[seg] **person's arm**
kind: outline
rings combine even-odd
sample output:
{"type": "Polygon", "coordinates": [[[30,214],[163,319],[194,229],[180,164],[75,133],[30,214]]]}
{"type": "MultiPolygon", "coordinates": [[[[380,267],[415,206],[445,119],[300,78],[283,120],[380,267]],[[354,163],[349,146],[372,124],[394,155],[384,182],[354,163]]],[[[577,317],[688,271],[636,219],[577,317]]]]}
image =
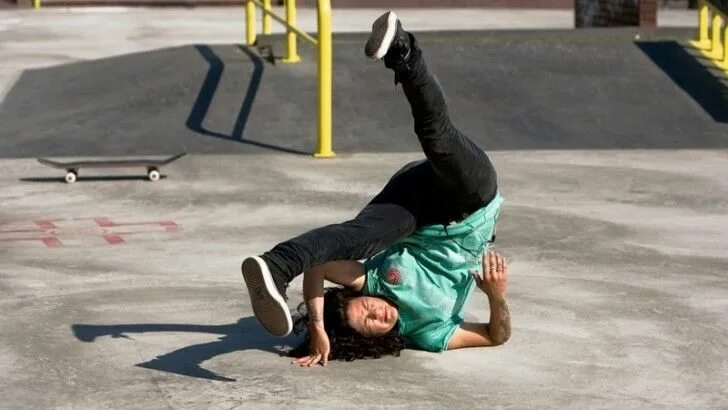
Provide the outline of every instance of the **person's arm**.
{"type": "Polygon", "coordinates": [[[323,295],[324,281],[325,280],[344,286],[356,291],[361,291],[365,281],[365,272],[363,263],[355,261],[334,261],[312,268],[304,273],[303,292],[309,318],[309,329],[311,337],[311,349],[309,355],[295,361],[299,366],[310,367],[320,363],[325,366],[328,361],[330,350],[329,340],[324,327],[323,315],[324,301],[323,295]]]}
{"type": "Polygon", "coordinates": [[[483,276],[473,273],[477,287],[487,295],[490,307],[490,321],[486,323],[463,323],[459,329],[455,331],[447,346],[448,350],[471,347],[481,347],[501,345],[510,339],[511,332],[511,319],[505,296],[508,273],[508,267],[504,257],[494,252],[487,252],[483,257],[483,276]]]}
{"type": "Polygon", "coordinates": [[[333,261],[312,268],[304,273],[303,288],[304,299],[306,303],[310,326],[320,327],[323,328],[323,296],[324,280],[326,280],[341,285],[358,292],[362,290],[365,282],[365,274],[364,265],[357,261],[333,261]]]}

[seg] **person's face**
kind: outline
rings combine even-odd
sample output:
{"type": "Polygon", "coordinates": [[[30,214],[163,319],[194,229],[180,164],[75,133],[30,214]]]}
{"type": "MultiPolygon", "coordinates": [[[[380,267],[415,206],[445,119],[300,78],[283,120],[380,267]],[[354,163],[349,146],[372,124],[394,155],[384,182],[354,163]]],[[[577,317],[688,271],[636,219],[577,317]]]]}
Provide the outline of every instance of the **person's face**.
{"type": "Polygon", "coordinates": [[[395,325],[398,319],[398,312],[396,308],[386,300],[377,297],[361,296],[350,299],[346,313],[346,317],[349,324],[355,331],[366,337],[371,337],[382,336],[389,332],[395,325]]]}

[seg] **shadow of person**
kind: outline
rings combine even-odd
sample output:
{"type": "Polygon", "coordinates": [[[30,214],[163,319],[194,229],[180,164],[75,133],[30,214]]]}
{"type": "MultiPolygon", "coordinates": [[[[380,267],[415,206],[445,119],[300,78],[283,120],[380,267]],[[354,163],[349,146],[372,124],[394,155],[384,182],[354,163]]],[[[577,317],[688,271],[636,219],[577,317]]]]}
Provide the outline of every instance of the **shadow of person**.
{"type": "Polygon", "coordinates": [[[221,335],[216,341],[188,346],[159,356],[152,360],[135,365],[139,367],[163,371],[186,376],[221,381],[236,381],[234,379],[223,376],[202,367],[202,363],[216,356],[237,351],[253,349],[279,354],[282,350],[274,346],[295,342],[291,337],[282,339],[275,337],[264,332],[255,318],[251,317],[242,318],[236,323],[221,325],[165,324],[127,324],[107,325],[73,324],[71,328],[75,337],[82,342],[94,342],[98,337],[109,336],[113,338],[124,338],[134,340],[129,334],[156,332],[182,332],[205,333],[221,335]]]}

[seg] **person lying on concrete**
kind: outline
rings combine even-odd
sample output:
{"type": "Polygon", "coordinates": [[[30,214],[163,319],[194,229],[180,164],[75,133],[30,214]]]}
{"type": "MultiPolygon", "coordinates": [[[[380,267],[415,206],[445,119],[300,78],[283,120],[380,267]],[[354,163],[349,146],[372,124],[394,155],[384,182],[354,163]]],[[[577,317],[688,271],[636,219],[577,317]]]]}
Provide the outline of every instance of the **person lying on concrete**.
{"type": "Polygon", "coordinates": [[[329,359],[351,360],[397,354],[407,346],[429,351],[498,345],[506,342],[510,335],[510,316],[505,297],[508,268],[503,256],[488,250],[495,238],[495,227],[503,200],[498,191],[495,170],[487,155],[451,123],[442,89],[428,68],[416,38],[404,30],[395,13],[387,12],[375,21],[364,53],[372,59],[384,61],[384,66],[394,71],[395,84],[401,84],[412,111],[415,131],[426,158],[406,165],[394,174],[385,186],[353,220],[321,227],[279,244],[265,254],[245,258],[241,267],[256,318],[272,334],[285,337],[294,329],[294,323],[286,302],[286,287],[295,277],[304,272],[303,290],[306,308],[296,322],[296,330],[305,332],[304,343],[290,352],[301,366],[325,365],[329,359]],[[486,323],[464,322],[463,311],[475,286],[487,294],[490,306],[490,321],[486,323]],[[324,279],[343,286],[324,290],[324,279]]]}

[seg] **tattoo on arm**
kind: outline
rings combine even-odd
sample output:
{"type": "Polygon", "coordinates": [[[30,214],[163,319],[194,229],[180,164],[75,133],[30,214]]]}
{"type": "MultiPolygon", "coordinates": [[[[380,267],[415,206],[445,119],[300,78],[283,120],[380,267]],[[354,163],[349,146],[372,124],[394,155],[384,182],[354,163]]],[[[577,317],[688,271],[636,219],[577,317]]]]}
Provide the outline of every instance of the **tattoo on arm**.
{"type": "Polygon", "coordinates": [[[309,319],[310,321],[316,323],[324,321],[322,315],[317,312],[309,312],[309,319]]]}
{"type": "Polygon", "coordinates": [[[501,304],[501,332],[500,332],[503,336],[503,342],[507,341],[511,335],[511,322],[509,309],[506,303],[505,299],[500,302],[501,304]]]}
{"type": "Polygon", "coordinates": [[[323,313],[318,311],[318,307],[316,306],[315,299],[307,301],[307,311],[309,319],[309,324],[319,323],[323,323],[323,313]]]}
{"type": "Polygon", "coordinates": [[[503,299],[498,301],[491,307],[498,312],[495,317],[491,316],[491,321],[488,325],[488,330],[494,343],[503,344],[511,337],[511,322],[510,313],[505,299],[503,299]]]}

